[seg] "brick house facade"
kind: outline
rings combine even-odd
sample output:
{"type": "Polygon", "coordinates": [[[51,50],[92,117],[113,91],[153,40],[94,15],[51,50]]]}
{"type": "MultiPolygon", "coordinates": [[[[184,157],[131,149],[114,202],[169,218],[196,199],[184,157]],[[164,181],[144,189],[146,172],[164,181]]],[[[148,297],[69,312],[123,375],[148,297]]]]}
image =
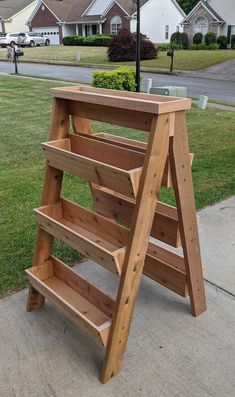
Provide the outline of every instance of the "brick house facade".
{"type": "Polygon", "coordinates": [[[219,24],[215,22],[215,20],[211,14],[201,5],[200,5],[187,21],[188,22],[184,24],[184,32],[187,33],[190,41],[192,44],[194,34],[197,33],[197,22],[199,19],[203,18],[207,24],[207,32],[214,32],[218,37],[219,33],[219,24]]]}
{"type": "Polygon", "coordinates": [[[185,32],[187,33],[190,41],[192,44],[194,33],[200,32],[204,35],[208,32],[212,32],[216,34],[217,37],[223,35],[227,37],[228,45],[229,47],[231,43],[231,37],[235,32],[235,0],[200,0],[194,8],[184,19],[181,23],[185,32]]]}
{"type": "Polygon", "coordinates": [[[118,16],[121,18],[122,24],[122,29],[125,29],[130,30],[130,19],[127,19],[127,14],[116,4],[114,4],[112,8],[110,10],[106,15],[105,18],[106,18],[104,23],[103,26],[103,33],[106,34],[111,34],[111,21],[114,16],[118,16]]]}

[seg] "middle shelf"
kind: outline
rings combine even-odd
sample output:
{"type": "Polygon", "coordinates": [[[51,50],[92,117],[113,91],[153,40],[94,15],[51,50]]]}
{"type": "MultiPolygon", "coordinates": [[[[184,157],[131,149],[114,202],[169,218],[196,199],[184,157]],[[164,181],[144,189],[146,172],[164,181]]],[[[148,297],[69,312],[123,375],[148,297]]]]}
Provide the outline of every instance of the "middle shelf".
{"type": "MultiPolygon", "coordinates": [[[[68,200],[62,199],[54,204],[46,205],[35,210],[39,227],[51,235],[57,238],[96,262],[115,274],[121,275],[124,260],[129,237],[129,229],[108,219],[103,216],[90,211],[68,200]]],[[[182,257],[162,248],[151,242],[150,241],[145,261],[144,274],[182,296],[187,296],[187,284],[184,260],[182,257]]]]}
{"type": "Polygon", "coordinates": [[[72,134],[68,134],[68,138],[49,142],[43,144],[45,155],[50,166],[64,171],[80,177],[84,179],[102,186],[108,187],[129,197],[136,197],[137,195],[144,159],[144,154],[137,151],[122,147],[118,147],[113,144],[102,142],[82,136],[72,134]]]}

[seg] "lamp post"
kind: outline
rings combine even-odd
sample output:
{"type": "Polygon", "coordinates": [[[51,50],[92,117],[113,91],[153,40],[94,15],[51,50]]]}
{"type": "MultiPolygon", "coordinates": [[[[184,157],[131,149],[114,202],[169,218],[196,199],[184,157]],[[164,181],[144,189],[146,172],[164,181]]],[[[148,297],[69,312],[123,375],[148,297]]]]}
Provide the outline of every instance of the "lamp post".
{"type": "Polygon", "coordinates": [[[140,92],[140,0],[131,0],[134,2],[132,3],[136,5],[137,16],[136,33],[136,92],[140,92]]]}

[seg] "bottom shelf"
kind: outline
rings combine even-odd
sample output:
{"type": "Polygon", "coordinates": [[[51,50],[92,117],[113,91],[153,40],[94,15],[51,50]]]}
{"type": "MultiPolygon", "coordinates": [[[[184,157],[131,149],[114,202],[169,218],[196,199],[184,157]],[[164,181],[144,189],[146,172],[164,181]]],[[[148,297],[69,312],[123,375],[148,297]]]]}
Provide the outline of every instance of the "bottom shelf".
{"type": "Polygon", "coordinates": [[[32,267],[26,270],[31,284],[37,291],[50,300],[58,307],[74,322],[85,328],[94,337],[102,344],[106,346],[115,306],[115,301],[84,278],[75,272],[63,263],[54,257],[53,257],[42,265],[32,267]]]}

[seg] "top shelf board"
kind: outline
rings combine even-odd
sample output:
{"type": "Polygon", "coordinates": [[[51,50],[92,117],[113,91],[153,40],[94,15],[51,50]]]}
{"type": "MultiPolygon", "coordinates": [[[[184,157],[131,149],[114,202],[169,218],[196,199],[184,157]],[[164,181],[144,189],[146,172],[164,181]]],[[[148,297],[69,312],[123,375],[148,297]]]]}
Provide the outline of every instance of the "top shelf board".
{"type": "Polygon", "coordinates": [[[125,109],[152,114],[161,114],[174,112],[183,110],[187,110],[191,108],[191,100],[174,97],[159,96],[141,93],[137,93],[112,90],[107,89],[93,88],[89,86],[68,86],[70,87],[54,88],[51,90],[52,94],[55,98],[60,98],[80,102],[116,108],[125,109]]]}

